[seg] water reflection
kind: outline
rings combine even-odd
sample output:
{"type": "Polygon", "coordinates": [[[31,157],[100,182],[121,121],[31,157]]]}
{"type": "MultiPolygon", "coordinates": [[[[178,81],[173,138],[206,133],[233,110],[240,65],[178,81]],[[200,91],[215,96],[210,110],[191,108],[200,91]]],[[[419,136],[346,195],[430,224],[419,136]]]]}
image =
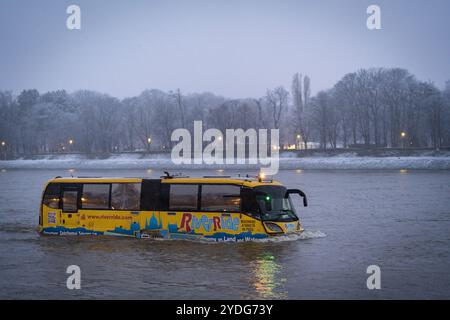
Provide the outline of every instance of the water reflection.
{"type": "MultiPolygon", "coordinates": [[[[292,251],[292,247],[287,242],[281,245],[262,243],[207,243],[192,241],[170,240],[164,241],[101,237],[53,237],[39,236],[31,242],[34,254],[44,258],[39,263],[40,270],[46,271],[42,282],[48,283],[52,277],[58,276],[70,264],[77,264],[88,274],[93,285],[102,285],[107,294],[112,295],[110,291],[118,282],[130,289],[130,295],[140,295],[150,298],[183,297],[182,292],[174,295],[173,288],[195,290],[196,296],[205,298],[282,299],[289,298],[286,286],[288,274],[286,259],[292,251]],[[157,297],[151,293],[156,287],[159,291],[157,297]]],[[[95,291],[84,291],[85,295],[98,297],[95,291]]]]}
{"type": "Polygon", "coordinates": [[[287,291],[283,288],[287,278],[284,277],[282,265],[278,263],[276,257],[272,254],[267,252],[257,257],[253,265],[253,285],[259,298],[266,299],[287,299],[287,291]]]}

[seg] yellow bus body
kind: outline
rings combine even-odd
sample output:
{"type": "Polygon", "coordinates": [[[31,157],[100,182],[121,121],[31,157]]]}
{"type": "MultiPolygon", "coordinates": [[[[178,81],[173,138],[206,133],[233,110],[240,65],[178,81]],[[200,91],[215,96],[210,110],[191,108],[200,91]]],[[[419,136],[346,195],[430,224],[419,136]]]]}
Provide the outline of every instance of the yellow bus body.
{"type": "MultiPolygon", "coordinates": [[[[42,200],[38,231],[45,235],[101,235],[122,236],[140,238],[193,239],[229,240],[234,241],[254,239],[261,239],[282,234],[299,233],[303,231],[300,221],[280,222],[269,222],[277,225],[282,231],[274,232],[270,231],[265,224],[268,221],[263,221],[243,212],[217,212],[157,210],[142,210],[84,209],[80,207],[74,212],[65,212],[61,206],[51,207],[47,205],[42,200]]],[[[265,182],[257,179],[209,178],[172,178],[170,179],[161,179],[161,185],[188,184],[199,184],[206,185],[210,184],[231,185],[249,188],[254,188],[258,186],[281,186],[280,182],[272,181],[265,182]]],[[[118,184],[129,183],[140,184],[146,179],[136,178],[56,178],[47,182],[44,192],[49,184],[61,186],[65,185],[106,184],[118,184]]],[[[63,200],[52,199],[56,202],[63,200]]]]}

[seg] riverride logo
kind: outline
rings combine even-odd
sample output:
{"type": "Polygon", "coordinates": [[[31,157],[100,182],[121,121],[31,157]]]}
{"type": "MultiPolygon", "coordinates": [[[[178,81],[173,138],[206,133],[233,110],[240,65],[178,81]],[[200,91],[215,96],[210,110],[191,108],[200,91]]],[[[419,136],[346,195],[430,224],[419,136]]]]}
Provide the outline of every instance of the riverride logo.
{"type": "Polygon", "coordinates": [[[174,130],[171,136],[171,141],[179,143],[173,147],[171,155],[172,162],[178,165],[185,164],[189,164],[200,165],[204,163],[208,165],[217,164],[225,164],[229,165],[238,164],[260,164],[262,172],[268,175],[273,175],[277,173],[279,168],[279,129],[270,129],[270,135],[267,129],[259,129],[258,131],[252,128],[245,131],[242,129],[225,129],[225,137],[219,129],[212,128],[208,129],[203,133],[203,126],[202,121],[194,121],[194,134],[193,141],[189,130],[182,128],[174,130]],[[209,143],[203,148],[204,143],[209,143]],[[268,142],[270,136],[270,145],[268,142]]]}
{"type": "Polygon", "coordinates": [[[225,216],[218,217],[220,216],[209,217],[206,215],[201,215],[201,217],[198,217],[189,213],[184,213],[182,217],[180,228],[184,230],[189,233],[192,230],[198,230],[202,227],[206,232],[210,232],[213,227],[213,231],[226,230],[237,231],[241,220],[237,217],[233,218],[230,216],[227,217],[225,216]]]}

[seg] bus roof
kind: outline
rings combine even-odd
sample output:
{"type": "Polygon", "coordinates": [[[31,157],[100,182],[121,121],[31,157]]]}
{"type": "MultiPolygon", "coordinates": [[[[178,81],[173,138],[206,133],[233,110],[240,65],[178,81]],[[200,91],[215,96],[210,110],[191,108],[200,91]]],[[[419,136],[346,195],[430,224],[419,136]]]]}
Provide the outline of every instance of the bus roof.
{"type": "Polygon", "coordinates": [[[143,178],[130,178],[110,177],[56,177],[52,179],[48,182],[55,183],[102,183],[100,182],[109,183],[138,183],[142,182],[143,178]]]}
{"type": "MultiPolygon", "coordinates": [[[[249,177],[227,177],[229,176],[222,177],[218,176],[216,177],[181,177],[161,178],[161,182],[170,184],[183,183],[213,184],[228,184],[243,185],[249,187],[254,187],[262,185],[283,185],[276,180],[258,180],[257,178],[249,177]]],[[[49,183],[139,183],[146,179],[152,179],[150,178],[128,178],[106,177],[57,177],[50,180],[49,183]]]]}
{"type": "Polygon", "coordinates": [[[249,187],[253,187],[261,185],[282,185],[278,181],[272,180],[263,180],[259,181],[257,178],[243,177],[222,177],[219,176],[215,177],[178,177],[168,178],[162,179],[162,183],[184,183],[215,184],[229,184],[244,185],[249,187]]]}

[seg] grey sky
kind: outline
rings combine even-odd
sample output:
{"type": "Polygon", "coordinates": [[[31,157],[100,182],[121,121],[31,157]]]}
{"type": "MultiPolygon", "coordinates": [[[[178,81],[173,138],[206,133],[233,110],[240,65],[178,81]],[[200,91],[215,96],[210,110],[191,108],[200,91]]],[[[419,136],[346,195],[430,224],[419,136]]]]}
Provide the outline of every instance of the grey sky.
{"type": "Polygon", "coordinates": [[[283,85],[289,89],[293,73],[298,72],[311,76],[313,93],[330,87],[346,73],[365,67],[398,67],[407,68],[420,79],[433,81],[441,88],[450,77],[450,18],[450,0],[402,0],[268,1],[197,0],[173,1],[105,1],[101,0],[43,1],[0,0],[0,90],[12,90],[16,92],[26,88],[36,88],[40,91],[63,89],[70,91],[81,89],[98,90],[121,98],[138,94],[147,87],[168,90],[179,88],[185,93],[207,91],[230,97],[256,97],[264,95],[267,88],[283,85]],[[82,30],[66,30],[66,7],[71,4],[79,4],[82,12],[82,30]],[[366,27],[366,8],[371,4],[379,4],[382,14],[382,30],[369,31],[366,27]]]}

